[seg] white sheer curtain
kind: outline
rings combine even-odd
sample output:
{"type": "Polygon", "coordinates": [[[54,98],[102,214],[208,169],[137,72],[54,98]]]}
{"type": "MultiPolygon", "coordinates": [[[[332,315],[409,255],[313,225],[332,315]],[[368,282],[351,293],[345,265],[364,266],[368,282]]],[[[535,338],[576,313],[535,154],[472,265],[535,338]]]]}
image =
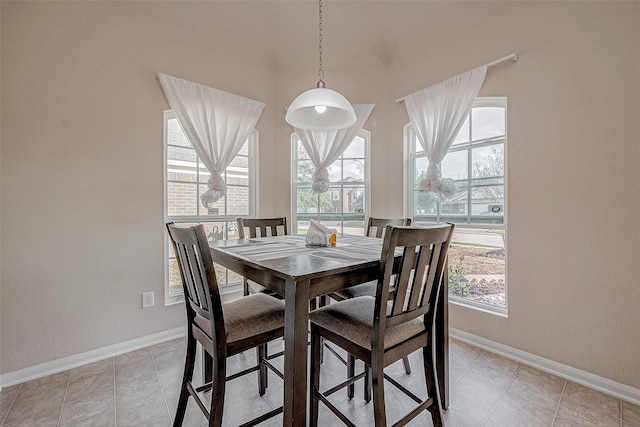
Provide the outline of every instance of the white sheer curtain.
{"type": "Polygon", "coordinates": [[[373,104],[353,104],[356,115],[356,120],[355,124],[348,128],[334,131],[316,131],[294,128],[310,158],[315,167],[312,186],[314,193],[323,193],[328,191],[330,182],[328,168],[333,162],[337,160],[354,139],[370,115],[375,105],[373,104]]]}
{"type": "Polygon", "coordinates": [[[183,130],[210,175],[207,185],[209,189],[199,197],[204,207],[210,208],[221,197],[226,194],[226,184],[221,175],[238,153],[253,130],[264,107],[264,103],[164,74],[159,74],[158,78],[163,88],[165,95],[183,130]]]}
{"type": "Polygon", "coordinates": [[[410,120],[415,130],[416,134],[429,162],[426,178],[419,183],[417,191],[430,192],[436,192],[442,200],[454,196],[456,189],[455,182],[450,179],[442,179],[441,164],[470,111],[485,78],[487,65],[472,70],[407,96],[404,100],[410,120]]]}

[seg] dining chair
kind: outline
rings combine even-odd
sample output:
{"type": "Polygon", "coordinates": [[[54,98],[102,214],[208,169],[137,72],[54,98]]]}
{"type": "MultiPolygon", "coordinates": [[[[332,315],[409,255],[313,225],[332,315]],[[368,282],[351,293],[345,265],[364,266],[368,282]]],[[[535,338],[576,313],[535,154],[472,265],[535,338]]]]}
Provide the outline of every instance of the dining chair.
{"type": "MultiPolygon", "coordinates": [[[[412,221],[410,218],[405,218],[393,219],[369,217],[365,232],[365,236],[383,238],[387,225],[404,226],[410,226],[412,221]]],[[[340,301],[361,296],[375,296],[377,283],[376,281],[372,281],[366,283],[343,289],[334,292],[329,295],[333,300],[340,301]]],[[[352,355],[348,355],[346,363],[348,375],[353,377],[355,370],[355,359],[352,355]]],[[[369,402],[371,389],[368,371],[364,381],[364,396],[366,401],[369,402]]],[[[403,357],[403,365],[407,375],[411,374],[411,369],[408,357],[403,357]]],[[[347,394],[349,399],[353,398],[354,394],[354,386],[353,384],[348,387],[347,394]]],[[[321,305],[326,305],[326,301],[321,300],[321,305]]],[[[331,351],[335,353],[331,347],[326,347],[331,351]]],[[[365,366],[365,372],[369,368],[365,366]]],[[[392,295],[390,292],[390,299],[392,295]]]]}
{"type": "Polygon", "coordinates": [[[312,426],[317,426],[320,401],[348,426],[356,426],[329,401],[329,395],[351,384],[367,374],[363,372],[321,393],[320,388],[320,357],[321,339],[328,340],[371,366],[375,427],[387,426],[384,392],[385,379],[419,404],[394,425],[404,425],[425,410],[430,411],[434,427],[443,425],[433,357],[433,340],[432,331],[447,253],[454,228],[453,224],[440,224],[422,228],[386,226],[375,296],[364,296],[352,298],[322,307],[310,313],[311,335],[311,371],[309,415],[312,426]],[[427,397],[424,401],[384,372],[383,368],[422,348],[427,397]],[[396,251],[401,251],[400,263],[395,262],[396,251]],[[394,296],[389,300],[389,291],[394,296]]]}
{"type": "MultiPolygon", "coordinates": [[[[288,233],[286,217],[270,218],[243,218],[239,217],[236,219],[239,239],[264,237],[284,235],[288,235],[288,233]]],[[[275,293],[257,283],[248,280],[244,277],[243,282],[243,291],[245,296],[254,293],[264,293],[281,298],[275,293]]]]}
{"type": "MultiPolygon", "coordinates": [[[[222,426],[226,382],[258,370],[258,394],[264,395],[267,385],[267,367],[282,377],[281,373],[269,361],[283,353],[268,356],[266,343],[284,336],[284,325],[285,309],[282,301],[260,293],[239,298],[222,304],[212,257],[203,225],[181,227],[169,222],[166,226],[173,245],[185,295],[187,320],[187,349],[183,376],[178,404],[174,421],[174,427],[182,426],[189,397],[193,398],[208,420],[208,426],[222,426]],[[257,364],[227,377],[227,358],[253,348],[257,350],[257,364]],[[194,371],[197,343],[201,343],[205,365],[205,384],[199,385],[194,384],[194,371]],[[203,396],[209,394],[209,399],[203,396]]],[[[253,426],[282,412],[281,406],[247,422],[245,426],[253,426]]]]}

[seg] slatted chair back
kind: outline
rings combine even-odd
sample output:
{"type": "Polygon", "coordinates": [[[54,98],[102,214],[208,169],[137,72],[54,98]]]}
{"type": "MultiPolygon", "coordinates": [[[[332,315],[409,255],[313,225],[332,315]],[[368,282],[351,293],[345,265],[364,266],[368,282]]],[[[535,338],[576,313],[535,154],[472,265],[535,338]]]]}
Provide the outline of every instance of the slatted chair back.
{"type": "Polygon", "coordinates": [[[410,218],[390,219],[369,217],[369,218],[366,230],[366,236],[371,237],[375,237],[380,238],[384,237],[385,230],[387,225],[402,226],[410,226],[412,221],[410,218]]]}
{"type": "Polygon", "coordinates": [[[179,227],[172,223],[168,223],[167,227],[174,249],[183,285],[186,303],[189,332],[194,334],[199,341],[208,348],[210,354],[217,354],[221,357],[225,354],[226,338],[221,300],[215,271],[204,227],[202,224],[192,227],[179,227]],[[196,314],[210,321],[213,334],[210,338],[194,321],[196,314]]]}
{"type": "Polygon", "coordinates": [[[453,224],[441,224],[422,228],[387,226],[381,256],[381,268],[377,287],[374,317],[374,328],[372,339],[384,336],[384,329],[410,321],[420,316],[425,316],[425,326],[432,324],[446,258],[454,227],[453,224]],[[403,252],[398,264],[394,261],[396,249],[403,252]],[[394,262],[397,269],[394,274],[394,262]],[[392,297],[388,298],[391,290],[392,297]]]}
{"type": "Polygon", "coordinates": [[[264,237],[284,235],[288,235],[286,216],[279,218],[237,218],[237,223],[239,238],[248,238],[264,237]],[[248,231],[248,237],[245,230],[246,228],[248,231]]]}

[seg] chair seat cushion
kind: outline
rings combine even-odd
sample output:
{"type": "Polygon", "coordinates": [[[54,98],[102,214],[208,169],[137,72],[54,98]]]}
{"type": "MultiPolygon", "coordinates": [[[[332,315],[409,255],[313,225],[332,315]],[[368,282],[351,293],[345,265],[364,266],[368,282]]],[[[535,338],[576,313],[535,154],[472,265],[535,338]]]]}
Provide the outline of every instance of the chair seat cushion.
{"type": "MultiPolygon", "coordinates": [[[[227,344],[238,341],[283,327],[284,323],[285,312],[284,301],[275,298],[262,293],[258,293],[239,298],[223,304],[223,308],[225,327],[227,334],[227,344]]],[[[199,315],[196,315],[195,322],[202,330],[211,336],[212,334],[210,321],[199,315]]]]}
{"type": "Polygon", "coordinates": [[[250,288],[251,293],[261,293],[272,296],[279,299],[283,299],[284,298],[267,288],[257,283],[250,280],[248,280],[248,284],[250,288]]]}
{"type": "MultiPolygon", "coordinates": [[[[363,296],[342,301],[320,308],[310,313],[311,322],[338,335],[342,336],[362,347],[371,350],[371,339],[375,298],[368,296],[363,296]]],[[[384,348],[387,349],[407,340],[425,331],[424,321],[422,316],[408,322],[386,329],[384,339],[384,348]]]]}
{"type": "Polygon", "coordinates": [[[351,299],[352,298],[366,296],[375,296],[376,292],[377,285],[377,281],[373,281],[343,289],[342,289],[333,293],[335,295],[341,300],[351,299]]]}

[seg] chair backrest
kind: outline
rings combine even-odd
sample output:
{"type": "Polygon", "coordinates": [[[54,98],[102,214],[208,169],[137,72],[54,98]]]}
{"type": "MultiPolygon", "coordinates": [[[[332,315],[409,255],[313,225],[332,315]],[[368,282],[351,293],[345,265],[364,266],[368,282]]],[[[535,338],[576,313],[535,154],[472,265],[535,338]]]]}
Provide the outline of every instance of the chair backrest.
{"type": "Polygon", "coordinates": [[[166,226],[173,245],[183,286],[187,310],[188,326],[190,333],[192,327],[197,327],[193,322],[196,314],[211,321],[211,329],[214,336],[210,337],[214,346],[220,347],[226,345],[226,338],[221,300],[213,262],[204,227],[202,224],[189,227],[179,227],[169,222],[166,226]]]}
{"type": "Polygon", "coordinates": [[[266,237],[284,235],[288,235],[286,216],[279,218],[236,218],[239,238],[247,238],[266,237]],[[245,229],[248,229],[248,237],[245,229]]]}
{"type": "Polygon", "coordinates": [[[412,220],[409,218],[392,219],[380,218],[369,217],[365,235],[369,237],[376,237],[380,238],[384,237],[385,230],[388,225],[403,226],[410,226],[412,220]]]}
{"type": "Polygon", "coordinates": [[[381,256],[381,268],[377,287],[374,326],[377,330],[373,336],[378,336],[385,328],[397,325],[426,315],[425,320],[428,327],[432,324],[447,254],[454,228],[454,224],[440,224],[422,228],[387,226],[381,256]],[[399,264],[395,259],[396,250],[403,251],[399,264]],[[389,292],[392,292],[392,298],[388,298],[389,292]]]}

